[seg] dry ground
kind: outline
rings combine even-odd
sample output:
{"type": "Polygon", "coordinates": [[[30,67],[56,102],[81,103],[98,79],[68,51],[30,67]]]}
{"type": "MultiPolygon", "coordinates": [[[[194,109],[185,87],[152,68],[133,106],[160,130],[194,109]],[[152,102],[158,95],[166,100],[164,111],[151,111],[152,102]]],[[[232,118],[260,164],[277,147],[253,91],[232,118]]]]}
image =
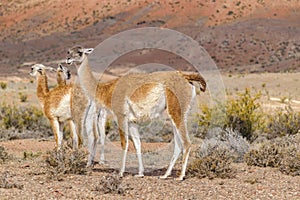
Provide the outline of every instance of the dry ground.
{"type": "Polygon", "coordinates": [[[134,177],[132,172],[126,174],[122,183],[122,187],[127,189],[124,195],[114,194],[105,194],[97,189],[103,176],[106,176],[117,172],[118,166],[112,167],[97,165],[86,175],[67,175],[60,181],[52,180],[47,178],[47,172],[44,159],[46,150],[51,150],[55,144],[51,141],[21,140],[0,142],[0,145],[4,146],[15,157],[6,163],[0,165],[0,178],[6,172],[8,172],[7,181],[12,184],[16,184],[24,187],[20,189],[15,188],[11,189],[0,188],[0,199],[291,199],[300,199],[300,191],[299,187],[300,181],[299,177],[295,177],[283,175],[279,170],[271,168],[266,168],[250,167],[243,164],[236,164],[233,166],[237,171],[236,177],[231,179],[213,179],[213,180],[193,178],[189,178],[181,182],[174,180],[177,170],[173,173],[172,177],[166,180],[161,180],[157,177],[165,172],[165,168],[159,168],[153,171],[147,172],[145,178],[138,178],[134,177]],[[43,152],[39,157],[24,160],[22,155],[24,151],[36,153],[43,152]]]}
{"type": "MultiPolygon", "coordinates": [[[[146,170],[145,178],[137,178],[132,175],[137,174],[137,162],[133,153],[129,154],[126,176],[123,179],[123,187],[127,189],[124,195],[112,194],[105,194],[97,189],[100,185],[100,180],[105,176],[118,172],[120,157],[120,146],[118,143],[112,146],[108,145],[107,149],[115,149],[106,152],[107,158],[109,165],[95,165],[93,169],[89,171],[87,175],[68,175],[60,181],[48,179],[47,170],[45,167],[45,151],[53,149],[54,143],[52,139],[41,141],[32,139],[30,140],[23,140],[1,141],[0,146],[4,146],[8,153],[13,155],[13,159],[4,164],[0,164],[0,185],[4,175],[8,172],[6,179],[9,183],[23,186],[22,190],[17,188],[8,189],[0,188],[0,199],[300,199],[300,181],[299,177],[295,177],[283,175],[278,169],[266,168],[250,167],[245,164],[234,164],[234,168],[238,171],[236,177],[231,179],[215,179],[211,180],[207,179],[189,178],[182,182],[175,181],[176,174],[180,168],[177,164],[172,176],[169,180],[161,180],[157,178],[164,173],[171,156],[171,145],[159,144],[145,144],[143,147],[145,153],[149,149],[159,149],[158,153],[154,156],[159,157],[161,162],[152,161],[152,155],[144,155],[144,159],[146,170]],[[31,153],[38,156],[23,160],[24,152],[31,153]]],[[[265,73],[263,74],[249,74],[239,75],[223,74],[224,85],[230,94],[234,94],[238,91],[243,91],[245,87],[250,87],[254,91],[262,90],[264,95],[263,104],[266,109],[286,106],[286,103],[269,101],[266,91],[268,91],[269,97],[275,97],[279,98],[287,97],[293,100],[300,100],[299,81],[299,73],[265,73]]],[[[11,78],[0,80],[8,83],[8,87],[4,90],[0,89],[2,101],[13,102],[18,105],[28,105],[37,104],[37,100],[35,94],[35,83],[25,79],[20,80],[11,78]],[[28,100],[24,103],[19,102],[19,92],[28,95],[28,100]]],[[[299,109],[299,104],[293,103],[294,109],[299,109]]],[[[53,78],[49,80],[53,86],[55,82],[53,78]]]]}

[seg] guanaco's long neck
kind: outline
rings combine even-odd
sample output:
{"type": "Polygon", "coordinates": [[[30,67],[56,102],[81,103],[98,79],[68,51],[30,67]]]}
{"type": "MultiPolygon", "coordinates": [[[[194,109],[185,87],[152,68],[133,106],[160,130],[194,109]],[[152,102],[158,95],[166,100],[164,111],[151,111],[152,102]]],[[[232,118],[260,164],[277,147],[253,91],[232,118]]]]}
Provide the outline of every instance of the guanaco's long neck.
{"type": "Polygon", "coordinates": [[[66,81],[63,76],[61,72],[57,72],[57,82],[58,86],[66,85],[66,81]]]}
{"type": "Polygon", "coordinates": [[[80,84],[84,91],[87,96],[92,99],[95,100],[95,96],[97,85],[97,81],[93,75],[91,69],[89,65],[87,56],[85,54],[84,57],[83,61],[79,67],[77,71],[78,71],[79,81],[80,79],[80,84]]]}
{"type": "Polygon", "coordinates": [[[37,92],[37,96],[41,104],[44,104],[44,101],[46,96],[49,91],[48,84],[48,82],[46,74],[42,74],[44,75],[39,75],[37,79],[38,79],[37,92]]]}

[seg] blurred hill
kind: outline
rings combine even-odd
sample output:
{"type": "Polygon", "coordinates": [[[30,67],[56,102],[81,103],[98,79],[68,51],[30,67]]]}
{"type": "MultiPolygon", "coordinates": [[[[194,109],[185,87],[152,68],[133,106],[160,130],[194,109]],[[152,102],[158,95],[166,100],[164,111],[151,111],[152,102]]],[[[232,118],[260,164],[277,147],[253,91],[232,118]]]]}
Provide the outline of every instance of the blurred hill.
{"type": "MultiPolygon", "coordinates": [[[[9,76],[13,75],[22,76],[27,74],[30,65],[37,62],[55,66],[55,63],[65,58],[67,48],[77,44],[89,47],[94,47],[109,36],[128,29],[151,26],[174,29],[188,35],[197,41],[207,50],[221,70],[234,73],[247,72],[261,72],[300,71],[300,0],[184,0],[180,1],[136,0],[51,0],[1,0],[0,5],[0,76],[9,76]]],[[[113,65],[133,65],[145,62],[162,62],[171,66],[175,65],[184,71],[191,68],[184,60],[165,52],[149,51],[145,54],[140,52],[134,52],[116,61],[113,65]]]]}

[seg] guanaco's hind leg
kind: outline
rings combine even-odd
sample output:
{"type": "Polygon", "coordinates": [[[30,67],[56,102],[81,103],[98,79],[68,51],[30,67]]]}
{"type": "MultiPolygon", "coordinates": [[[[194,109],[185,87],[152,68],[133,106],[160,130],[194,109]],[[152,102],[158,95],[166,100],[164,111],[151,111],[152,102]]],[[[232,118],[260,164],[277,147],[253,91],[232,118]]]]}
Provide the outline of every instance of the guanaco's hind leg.
{"type": "Polygon", "coordinates": [[[164,176],[160,177],[163,178],[167,178],[171,173],[171,171],[177,160],[181,152],[183,152],[183,157],[182,168],[180,176],[179,175],[178,180],[183,180],[184,177],[191,146],[190,140],[188,135],[186,123],[187,120],[185,119],[188,111],[188,108],[183,105],[180,105],[180,104],[177,97],[170,89],[166,88],[167,106],[168,113],[171,119],[173,124],[174,136],[174,152],[169,166],[164,176]]]}
{"type": "MultiPolygon", "coordinates": [[[[186,123],[184,123],[184,124],[181,131],[180,129],[181,136],[180,134],[183,144],[182,142],[183,148],[183,155],[182,159],[183,159],[182,163],[182,167],[180,176],[176,179],[179,180],[183,180],[185,176],[186,169],[189,156],[191,148],[191,144],[187,130],[186,123]]],[[[185,119],[184,121],[186,121],[185,119]]]]}
{"type": "Polygon", "coordinates": [[[128,126],[127,128],[126,126],[127,130],[125,130],[125,133],[120,127],[119,129],[119,133],[121,142],[122,152],[122,157],[121,166],[119,174],[122,178],[123,176],[123,174],[125,170],[126,159],[128,148],[128,126]]]}
{"type": "Polygon", "coordinates": [[[131,136],[136,152],[139,164],[139,170],[138,175],[135,176],[137,177],[144,177],[144,170],[142,158],[141,147],[140,134],[139,136],[138,127],[137,129],[136,124],[130,123],[129,126],[129,132],[131,136]]]}
{"type": "Polygon", "coordinates": [[[95,123],[97,124],[96,128],[97,130],[97,134],[99,134],[100,146],[100,164],[104,164],[105,162],[105,128],[107,117],[107,111],[105,109],[101,108],[98,112],[95,123]]]}
{"type": "Polygon", "coordinates": [[[175,125],[174,127],[173,125],[174,137],[174,150],[173,155],[171,159],[170,163],[166,172],[163,176],[159,177],[162,179],[166,179],[171,173],[172,169],[176,162],[179,156],[182,151],[182,144],[179,134],[178,130],[175,125]]]}

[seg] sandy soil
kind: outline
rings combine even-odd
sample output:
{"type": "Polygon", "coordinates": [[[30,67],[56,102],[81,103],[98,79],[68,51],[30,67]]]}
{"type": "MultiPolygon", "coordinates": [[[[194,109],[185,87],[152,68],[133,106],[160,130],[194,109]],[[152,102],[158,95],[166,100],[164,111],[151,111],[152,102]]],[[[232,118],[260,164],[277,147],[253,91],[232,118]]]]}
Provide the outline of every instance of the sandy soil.
{"type": "Polygon", "coordinates": [[[5,173],[7,173],[6,179],[9,183],[23,186],[20,189],[16,188],[8,189],[0,188],[0,199],[288,199],[300,199],[300,191],[299,187],[300,181],[299,177],[285,176],[276,169],[270,168],[266,168],[250,167],[244,164],[234,164],[234,167],[237,171],[236,177],[231,179],[215,179],[211,180],[207,179],[189,178],[181,182],[174,180],[178,171],[178,166],[174,171],[171,177],[164,181],[157,177],[165,172],[165,168],[158,168],[146,173],[144,178],[136,178],[132,172],[127,173],[122,180],[122,187],[126,189],[124,195],[114,194],[105,194],[97,189],[103,176],[107,176],[118,171],[118,166],[112,167],[97,165],[86,175],[67,175],[60,181],[52,180],[47,178],[44,160],[45,151],[53,148],[54,144],[52,141],[20,140],[0,142],[0,145],[5,147],[14,158],[6,163],[0,165],[0,175],[2,181],[5,173]],[[25,160],[21,158],[24,151],[32,151],[33,153],[42,152],[41,156],[25,160]]]}

